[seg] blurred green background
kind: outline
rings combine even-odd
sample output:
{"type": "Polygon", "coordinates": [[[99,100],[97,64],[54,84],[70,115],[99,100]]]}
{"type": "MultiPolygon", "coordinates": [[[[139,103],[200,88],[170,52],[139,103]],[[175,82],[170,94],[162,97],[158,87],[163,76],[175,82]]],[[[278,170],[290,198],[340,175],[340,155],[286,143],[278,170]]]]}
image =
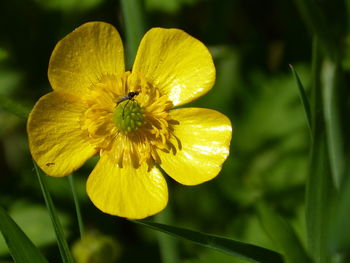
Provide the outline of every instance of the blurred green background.
{"type": "MultiPolygon", "coordinates": [[[[170,202],[165,211],[155,217],[155,221],[228,237],[277,250],[260,225],[255,208],[257,201],[265,200],[294,226],[301,238],[305,243],[304,206],[305,179],[307,171],[310,140],[306,122],[295,81],[288,65],[292,64],[300,76],[304,86],[308,91],[310,84],[311,37],[293,1],[227,0],[146,0],[142,2],[146,30],[152,27],[171,27],[180,28],[202,41],[210,49],[216,65],[217,79],[214,88],[205,96],[190,105],[215,109],[229,116],[233,124],[233,136],[230,155],[220,175],[215,179],[202,185],[190,187],[180,185],[168,177],[170,202]]],[[[125,22],[120,1],[104,0],[15,0],[0,2],[0,95],[19,102],[30,109],[39,98],[51,90],[47,77],[47,68],[50,55],[56,43],[75,28],[87,21],[104,21],[113,24],[126,40],[125,22]]],[[[56,241],[33,167],[28,147],[24,120],[0,109],[0,205],[8,209],[9,213],[46,255],[50,262],[60,262],[56,241]]],[[[103,214],[92,205],[85,193],[85,182],[96,160],[92,160],[74,175],[82,208],[83,219],[87,230],[111,236],[119,246],[117,262],[161,262],[165,252],[164,244],[169,244],[173,262],[245,262],[220,253],[206,249],[185,241],[168,238],[154,231],[146,229],[120,218],[103,214]]],[[[75,215],[75,210],[67,179],[49,178],[48,183],[55,203],[60,213],[70,246],[79,238],[79,231],[75,215]]],[[[0,262],[11,262],[5,243],[0,238],[0,262]]]]}

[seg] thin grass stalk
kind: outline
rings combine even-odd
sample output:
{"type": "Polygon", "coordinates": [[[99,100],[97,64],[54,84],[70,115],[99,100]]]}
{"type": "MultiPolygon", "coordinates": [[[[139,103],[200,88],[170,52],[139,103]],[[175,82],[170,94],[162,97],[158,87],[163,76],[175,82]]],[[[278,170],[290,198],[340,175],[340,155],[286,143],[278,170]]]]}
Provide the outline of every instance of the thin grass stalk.
{"type": "Polygon", "coordinates": [[[56,236],[57,241],[63,263],[74,263],[73,259],[70,252],[67,242],[65,238],[63,229],[58,217],[57,213],[50,194],[45,180],[45,176],[43,176],[39,170],[39,169],[35,162],[33,161],[34,166],[37,177],[45,200],[46,206],[49,212],[50,217],[53,225],[56,236]]]}
{"type": "Polygon", "coordinates": [[[124,21],[125,25],[126,41],[126,63],[127,69],[131,69],[138,47],[140,41],[145,32],[145,25],[143,13],[143,1],[139,0],[121,0],[121,4],[124,21]]]}
{"type": "Polygon", "coordinates": [[[84,226],[81,211],[78,197],[77,196],[76,189],[73,176],[72,174],[68,176],[68,178],[69,184],[71,189],[74,202],[76,213],[79,229],[81,239],[84,235],[84,226]]]}

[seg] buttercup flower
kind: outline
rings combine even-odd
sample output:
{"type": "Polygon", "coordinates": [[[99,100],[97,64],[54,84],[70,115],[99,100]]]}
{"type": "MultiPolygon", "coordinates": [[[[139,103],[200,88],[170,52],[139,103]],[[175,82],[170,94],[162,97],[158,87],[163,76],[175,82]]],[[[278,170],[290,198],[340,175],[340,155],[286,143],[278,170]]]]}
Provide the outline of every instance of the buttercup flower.
{"type": "Polygon", "coordinates": [[[56,46],[50,58],[48,75],[53,91],[41,97],[34,107],[29,117],[27,127],[30,151],[35,161],[46,174],[57,177],[66,176],[81,167],[91,157],[99,153],[100,159],[87,180],[87,192],[94,205],[105,213],[136,219],[147,217],[160,211],[166,206],[168,198],[167,184],[162,174],[161,169],[178,182],[185,185],[196,185],[214,178],[219,172],[224,161],[228,157],[232,130],[229,119],[217,111],[199,108],[173,108],[192,101],[206,93],[212,88],[215,80],[215,69],[210,53],[202,43],[181,30],[175,29],[153,28],[146,33],[140,44],[132,70],[125,72],[124,63],[123,46],[117,30],[109,24],[101,22],[91,22],[82,25],[62,39],[56,46]]]}

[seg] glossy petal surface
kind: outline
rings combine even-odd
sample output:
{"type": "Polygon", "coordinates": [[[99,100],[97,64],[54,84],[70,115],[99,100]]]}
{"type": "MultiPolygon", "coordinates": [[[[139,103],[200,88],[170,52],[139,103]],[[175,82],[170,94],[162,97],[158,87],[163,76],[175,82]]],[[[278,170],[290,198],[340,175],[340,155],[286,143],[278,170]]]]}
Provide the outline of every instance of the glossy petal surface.
{"type": "Polygon", "coordinates": [[[214,110],[195,108],[184,108],[170,111],[173,119],[178,121],[180,125],[174,125],[175,129],[174,133],[180,141],[180,147],[178,142],[172,141],[177,148],[176,154],[158,151],[161,161],[161,166],[164,171],[175,180],[186,185],[196,185],[214,178],[219,172],[223,163],[229,154],[229,147],[231,138],[232,130],[231,124],[228,118],[224,115],[214,110]]]}
{"type": "Polygon", "coordinates": [[[66,93],[54,91],[40,98],[34,107],[28,119],[27,128],[30,150],[34,159],[42,170],[49,175],[59,177],[67,175],[82,166],[85,161],[95,154],[96,151],[90,144],[87,137],[80,128],[80,121],[81,115],[86,109],[86,105],[84,105],[78,97],[66,93]]]}
{"type": "Polygon", "coordinates": [[[93,84],[95,84],[102,75],[111,74],[122,74],[124,71],[124,63],[123,46],[118,32],[112,25],[101,22],[89,22],[79,27],[58,42],[51,56],[49,64],[48,74],[51,85],[54,90],[64,90],[67,92],[72,92],[82,94],[93,84]]]}
{"type": "Polygon", "coordinates": [[[97,208],[106,213],[123,217],[137,219],[141,219],[159,212],[166,206],[168,198],[167,184],[160,171],[155,167],[147,171],[148,166],[144,163],[137,169],[130,167],[118,168],[116,161],[113,162],[107,154],[104,153],[89,177],[87,183],[87,193],[94,204],[97,208]]]}
{"type": "Polygon", "coordinates": [[[142,40],[138,50],[133,68],[133,71],[142,73],[151,84],[161,90],[162,94],[167,94],[169,98],[175,106],[189,102],[201,96],[209,91],[212,87],[215,80],[215,68],[210,54],[207,48],[198,40],[192,37],[183,31],[178,29],[173,29],[153,28],[146,33],[142,40]]]}

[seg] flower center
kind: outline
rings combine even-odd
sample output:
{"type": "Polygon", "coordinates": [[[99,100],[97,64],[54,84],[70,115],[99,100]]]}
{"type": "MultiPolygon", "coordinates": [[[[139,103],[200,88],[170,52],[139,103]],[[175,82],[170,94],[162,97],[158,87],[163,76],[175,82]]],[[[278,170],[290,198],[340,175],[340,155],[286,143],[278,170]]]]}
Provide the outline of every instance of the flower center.
{"type": "Polygon", "coordinates": [[[81,129],[84,130],[89,142],[102,154],[108,154],[111,160],[120,167],[124,167],[131,166],[135,168],[139,167],[143,163],[147,163],[150,167],[156,163],[161,162],[157,152],[158,150],[175,153],[180,148],[180,143],[173,133],[174,127],[178,122],[171,117],[170,110],[173,106],[172,102],[168,99],[167,95],[161,93],[159,89],[138,73],[126,72],[118,76],[114,75],[105,75],[100,78],[98,82],[91,85],[90,91],[86,96],[82,98],[88,106],[81,119],[81,129]]]}
{"type": "Polygon", "coordinates": [[[140,105],[136,101],[129,99],[127,99],[118,104],[116,108],[114,109],[112,119],[116,126],[120,131],[124,133],[128,133],[136,131],[144,122],[144,119],[143,110],[140,105]]]}

